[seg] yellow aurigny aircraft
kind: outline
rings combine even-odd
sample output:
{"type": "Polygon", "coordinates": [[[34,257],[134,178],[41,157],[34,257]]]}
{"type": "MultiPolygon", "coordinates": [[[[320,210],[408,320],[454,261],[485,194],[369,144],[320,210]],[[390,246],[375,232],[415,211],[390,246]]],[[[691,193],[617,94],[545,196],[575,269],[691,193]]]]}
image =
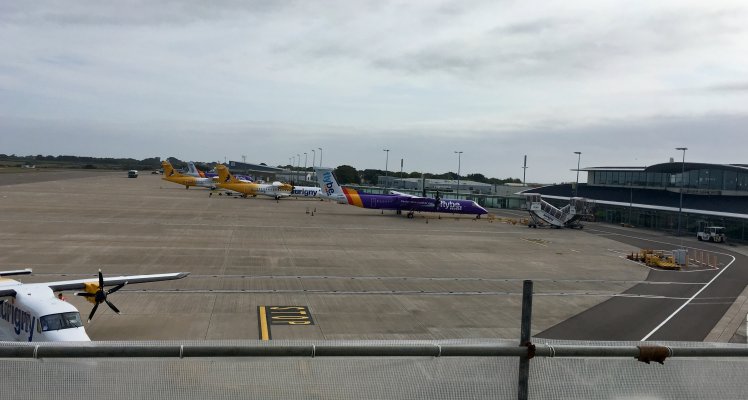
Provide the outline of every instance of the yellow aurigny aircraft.
{"type": "Polygon", "coordinates": [[[104,278],[100,269],[97,280],[93,278],[74,280],[25,284],[3,276],[31,274],[30,268],[25,270],[0,271],[0,340],[27,341],[89,341],[78,311],[73,305],[56,296],[54,291],[71,290],[84,290],[75,294],[84,297],[95,305],[88,316],[89,323],[100,304],[105,303],[119,315],[119,310],[108,300],[108,295],[117,291],[127,284],[132,284],[185,278],[189,274],[184,272],[157,274],[121,276],[104,278]],[[106,286],[114,286],[106,291],[106,286]]]}
{"type": "Polygon", "coordinates": [[[293,185],[284,184],[279,182],[271,184],[259,184],[240,180],[230,173],[229,169],[224,165],[217,165],[216,170],[218,174],[218,178],[217,187],[236,192],[242,193],[244,197],[249,196],[265,195],[278,199],[282,197],[288,197],[293,189],[293,185]]]}
{"type": "Polygon", "coordinates": [[[162,166],[164,171],[162,179],[175,183],[184,185],[188,190],[190,186],[195,186],[204,187],[212,189],[216,189],[216,182],[214,182],[212,178],[206,178],[190,176],[182,174],[176,171],[168,161],[162,161],[162,166]]]}

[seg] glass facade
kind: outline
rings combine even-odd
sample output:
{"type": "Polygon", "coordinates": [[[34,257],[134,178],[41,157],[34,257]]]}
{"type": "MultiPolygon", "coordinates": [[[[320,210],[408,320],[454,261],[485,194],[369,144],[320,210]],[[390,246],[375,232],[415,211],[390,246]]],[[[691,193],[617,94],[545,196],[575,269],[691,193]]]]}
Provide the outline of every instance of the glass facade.
{"type": "MultiPolygon", "coordinates": [[[[661,231],[676,232],[678,224],[678,211],[649,210],[632,207],[610,205],[598,203],[595,207],[594,216],[594,221],[616,224],[629,224],[639,228],[644,228],[661,231]]],[[[718,217],[684,212],[681,214],[682,234],[695,236],[701,226],[720,226],[725,227],[725,233],[729,241],[748,241],[748,220],[742,219],[718,217]]],[[[568,205],[568,201],[552,199],[544,199],[559,208],[568,205]]]]}
{"type": "Polygon", "coordinates": [[[588,184],[606,186],[628,186],[654,188],[683,187],[690,189],[704,191],[748,191],[748,171],[744,172],[729,169],[715,168],[706,168],[704,169],[696,169],[675,173],[635,171],[588,171],[588,184]]]}
{"type": "MultiPolygon", "coordinates": [[[[748,167],[736,166],[701,164],[685,164],[686,170],[682,173],[680,162],[675,165],[656,165],[645,168],[627,168],[600,170],[588,170],[587,185],[596,186],[631,187],[642,189],[671,189],[686,188],[684,192],[691,195],[724,196],[748,200],[748,167]]],[[[674,232],[678,229],[678,211],[644,209],[633,206],[620,206],[598,203],[595,208],[595,217],[597,221],[619,224],[629,224],[637,227],[674,232]]],[[[748,219],[712,216],[708,213],[681,212],[681,232],[694,236],[701,225],[725,226],[728,240],[748,240],[748,219]]]]}

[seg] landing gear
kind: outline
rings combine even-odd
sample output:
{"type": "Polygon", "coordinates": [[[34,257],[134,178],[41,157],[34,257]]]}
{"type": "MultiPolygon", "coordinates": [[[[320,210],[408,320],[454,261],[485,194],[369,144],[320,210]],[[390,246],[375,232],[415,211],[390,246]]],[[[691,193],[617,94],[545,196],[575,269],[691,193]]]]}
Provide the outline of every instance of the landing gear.
{"type": "Polygon", "coordinates": [[[396,210],[396,214],[399,215],[401,215],[402,214],[402,210],[396,210]]]}
{"type": "Polygon", "coordinates": [[[413,219],[414,217],[414,213],[415,212],[411,211],[409,212],[408,212],[406,216],[408,217],[406,218],[413,219]]]}

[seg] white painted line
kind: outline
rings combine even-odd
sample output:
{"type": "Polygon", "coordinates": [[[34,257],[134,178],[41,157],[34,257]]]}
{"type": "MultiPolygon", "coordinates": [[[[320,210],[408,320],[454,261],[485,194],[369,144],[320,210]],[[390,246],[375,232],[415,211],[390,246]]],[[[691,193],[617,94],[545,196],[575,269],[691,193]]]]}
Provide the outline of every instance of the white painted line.
{"type": "Polygon", "coordinates": [[[639,341],[645,341],[655,333],[670,320],[676,315],[692,301],[713,282],[733,264],[735,260],[735,256],[727,255],[733,259],[718,273],[698,291],[682,305],[669,316],[661,323],[644,337],[639,341]]]}
{"type": "MultiPolygon", "coordinates": [[[[692,249],[702,250],[711,252],[715,254],[720,254],[732,258],[732,260],[698,291],[692,296],[682,305],[650,332],[643,338],[639,341],[645,341],[661,328],[691,302],[733,264],[736,259],[734,256],[728,254],[715,251],[700,249],[693,247],[692,246],[680,246],[692,249]]],[[[615,235],[653,242],[654,243],[660,243],[672,246],[678,246],[675,244],[636,236],[619,234],[615,234],[615,235]]],[[[606,232],[593,229],[588,229],[588,231],[606,232]]]]}

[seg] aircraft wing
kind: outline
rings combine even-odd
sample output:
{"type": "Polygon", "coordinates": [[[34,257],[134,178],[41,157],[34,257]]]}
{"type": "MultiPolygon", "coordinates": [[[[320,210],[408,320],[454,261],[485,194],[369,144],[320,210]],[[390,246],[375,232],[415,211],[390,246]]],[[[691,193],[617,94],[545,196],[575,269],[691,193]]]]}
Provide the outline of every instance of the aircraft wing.
{"type": "Polygon", "coordinates": [[[411,198],[425,198],[423,197],[413,195],[392,190],[388,192],[390,193],[389,194],[401,196],[411,198]]]}
{"type": "Polygon", "coordinates": [[[20,270],[18,270],[0,271],[0,277],[5,276],[22,275],[31,274],[32,270],[28,268],[20,270]]]}
{"type": "MultiPolygon", "coordinates": [[[[158,274],[142,275],[136,275],[112,277],[104,277],[104,286],[115,286],[126,282],[131,284],[179,279],[186,277],[190,273],[182,272],[177,273],[158,274]]],[[[38,285],[47,286],[54,291],[71,290],[81,290],[85,288],[85,283],[98,283],[97,276],[86,279],[39,283],[33,283],[28,285],[38,285]]],[[[2,295],[2,289],[0,289],[0,295],[2,295]]]]}

